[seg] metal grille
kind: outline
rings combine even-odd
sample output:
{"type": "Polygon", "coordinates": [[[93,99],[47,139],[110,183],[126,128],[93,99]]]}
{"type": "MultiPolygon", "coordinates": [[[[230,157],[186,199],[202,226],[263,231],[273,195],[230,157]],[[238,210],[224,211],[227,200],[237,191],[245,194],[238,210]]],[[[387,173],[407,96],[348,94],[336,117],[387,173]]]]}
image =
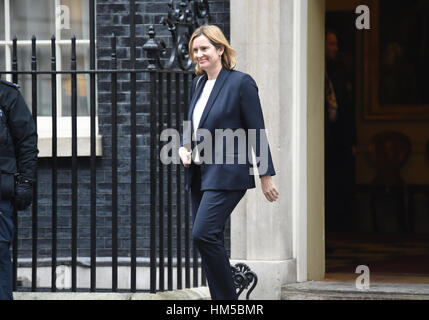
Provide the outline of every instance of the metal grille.
{"type": "MultiPolygon", "coordinates": [[[[76,39],[72,36],[70,70],[56,71],[55,36],[51,41],[51,70],[37,70],[36,37],[32,37],[31,71],[18,71],[18,62],[17,38],[13,39],[12,71],[1,71],[0,74],[12,74],[13,82],[18,83],[21,75],[31,75],[32,100],[27,102],[37,123],[37,102],[38,76],[51,75],[52,121],[52,145],[51,170],[52,201],[51,214],[51,288],[39,287],[37,282],[39,266],[38,255],[38,222],[39,195],[37,182],[34,188],[34,201],[31,209],[32,235],[31,291],[49,290],[53,292],[57,291],[58,261],[57,253],[58,238],[57,233],[59,209],[58,202],[58,174],[59,160],[57,146],[58,137],[57,118],[57,74],[63,74],[71,76],[71,184],[71,232],[70,288],[65,289],[72,292],[89,290],[78,286],[78,219],[83,214],[90,214],[90,292],[100,290],[97,286],[97,231],[96,220],[100,210],[97,206],[96,112],[96,78],[102,74],[110,74],[111,88],[111,140],[108,146],[112,149],[111,164],[112,175],[111,184],[111,274],[111,291],[118,291],[118,209],[119,205],[118,160],[118,76],[125,73],[130,75],[130,179],[128,183],[130,187],[130,286],[126,291],[137,292],[137,218],[144,213],[150,216],[150,285],[148,289],[151,293],[173,289],[174,257],[176,262],[176,285],[178,289],[194,287],[206,283],[204,274],[200,269],[198,252],[193,248],[190,236],[191,221],[189,195],[183,189],[183,167],[178,164],[165,165],[160,162],[159,153],[162,146],[158,137],[164,128],[175,128],[180,131],[189,101],[189,85],[193,78],[185,44],[189,40],[189,35],[208,12],[207,1],[190,1],[176,5],[170,2],[168,19],[161,21],[171,27],[176,24],[169,67],[155,66],[151,60],[155,51],[146,48],[150,64],[144,69],[136,69],[136,43],[135,0],[130,0],[130,69],[117,70],[116,39],[112,34],[110,69],[96,70],[95,48],[95,0],[89,2],[90,22],[90,70],[76,70],[76,39]],[[149,144],[150,156],[150,198],[146,212],[137,211],[137,185],[140,181],[137,172],[137,147],[142,145],[137,142],[137,135],[141,133],[136,120],[137,76],[143,72],[150,78],[149,144]],[[89,75],[90,81],[90,182],[90,201],[89,212],[83,212],[79,206],[78,189],[79,164],[78,152],[77,75],[89,75]],[[176,232],[176,251],[173,250],[173,236],[176,232]],[[173,215],[177,222],[173,226],[173,215]],[[206,7],[207,12],[200,13],[206,7]],[[191,285],[191,271],[193,275],[191,285]]],[[[17,275],[18,265],[18,240],[16,231],[13,247],[14,291],[18,289],[17,275]]],[[[160,64],[164,59],[161,42],[157,58],[160,64]]],[[[155,34],[152,26],[149,31],[149,42],[158,43],[154,41],[155,34]]],[[[18,220],[15,213],[15,227],[19,229],[18,220]]]]}

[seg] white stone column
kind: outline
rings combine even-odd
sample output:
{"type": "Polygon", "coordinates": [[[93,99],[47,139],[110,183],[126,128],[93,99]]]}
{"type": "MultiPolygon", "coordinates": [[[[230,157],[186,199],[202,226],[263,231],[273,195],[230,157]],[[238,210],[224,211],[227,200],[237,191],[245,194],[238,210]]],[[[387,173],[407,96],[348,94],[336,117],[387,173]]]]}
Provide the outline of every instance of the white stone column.
{"type": "Polygon", "coordinates": [[[241,261],[249,265],[251,269],[257,273],[259,280],[258,285],[252,295],[252,299],[280,299],[281,288],[283,284],[297,281],[296,259],[294,257],[294,218],[293,214],[294,186],[294,151],[296,146],[294,139],[294,93],[296,89],[294,82],[294,0],[230,0],[231,24],[231,44],[237,52],[237,69],[250,74],[257,81],[269,141],[276,172],[274,179],[280,193],[279,200],[274,203],[267,202],[260,188],[259,176],[255,176],[256,189],[249,190],[232,215],[231,220],[231,264],[241,261]]]}

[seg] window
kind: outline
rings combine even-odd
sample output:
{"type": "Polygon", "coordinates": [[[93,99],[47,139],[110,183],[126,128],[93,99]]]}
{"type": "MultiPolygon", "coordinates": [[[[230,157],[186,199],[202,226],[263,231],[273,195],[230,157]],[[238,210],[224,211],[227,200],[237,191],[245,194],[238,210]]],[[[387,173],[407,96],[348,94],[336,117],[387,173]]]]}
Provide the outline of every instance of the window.
{"type": "MultiPolygon", "coordinates": [[[[89,70],[89,43],[89,2],[85,0],[0,0],[0,63],[4,63],[1,69],[12,70],[12,37],[17,36],[18,71],[31,71],[31,39],[34,34],[36,38],[37,52],[37,71],[51,71],[51,36],[55,34],[56,42],[56,59],[57,71],[71,69],[71,36],[76,35],[77,70],[89,70]]],[[[71,156],[71,75],[61,74],[57,76],[58,156],[71,156]]],[[[51,91],[51,76],[39,74],[37,79],[38,113],[38,126],[40,157],[51,156],[52,114],[51,91]]],[[[89,75],[78,74],[77,79],[78,155],[89,155],[90,119],[89,115],[90,97],[89,75]]],[[[19,75],[18,80],[23,96],[31,109],[32,91],[31,75],[19,75]]],[[[97,155],[101,155],[101,137],[97,135],[97,155]]],[[[7,74],[7,80],[12,81],[12,76],[7,74]]]]}

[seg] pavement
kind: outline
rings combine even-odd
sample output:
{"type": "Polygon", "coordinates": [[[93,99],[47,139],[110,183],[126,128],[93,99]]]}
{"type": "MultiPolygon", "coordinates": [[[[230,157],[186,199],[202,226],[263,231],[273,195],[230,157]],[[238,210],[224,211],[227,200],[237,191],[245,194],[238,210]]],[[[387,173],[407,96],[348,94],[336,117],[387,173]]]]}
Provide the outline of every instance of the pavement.
{"type": "Polygon", "coordinates": [[[282,300],[429,300],[429,284],[403,283],[388,283],[384,282],[370,283],[369,288],[363,289],[357,288],[355,283],[347,281],[342,282],[322,281],[308,281],[306,282],[290,284],[282,286],[282,300]]]}
{"type": "MultiPolygon", "coordinates": [[[[371,282],[369,288],[365,289],[358,289],[355,283],[350,281],[309,281],[305,282],[284,285],[282,288],[281,300],[429,300],[429,283],[405,283],[371,282]]],[[[196,288],[161,292],[155,294],[145,293],[105,293],[97,292],[95,293],[85,292],[14,292],[14,299],[17,300],[210,300],[210,296],[208,287],[200,287],[196,288]]]]}
{"type": "Polygon", "coordinates": [[[209,300],[210,298],[208,287],[199,287],[197,288],[159,292],[155,294],[145,293],[101,293],[97,292],[93,293],[87,292],[13,292],[14,300],[209,300]]]}

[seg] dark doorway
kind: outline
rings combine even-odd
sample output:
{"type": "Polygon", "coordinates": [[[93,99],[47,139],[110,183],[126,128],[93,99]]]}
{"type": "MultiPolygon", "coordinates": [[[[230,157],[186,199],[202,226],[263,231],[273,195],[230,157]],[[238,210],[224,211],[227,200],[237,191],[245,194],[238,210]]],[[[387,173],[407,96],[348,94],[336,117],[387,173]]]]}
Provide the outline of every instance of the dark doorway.
{"type": "Polygon", "coordinates": [[[353,208],[351,199],[355,182],[355,148],[357,144],[355,122],[355,78],[356,34],[354,25],[349,22],[355,20],[352,12],[328,12],[326,16],[326,50],[325,81],[325,176],[326,224],[326,230],[331,232],[349,231],[353,230],[352,221],[353,208]]]}
{"type": "MultiPolygon", "coordinates": [[[[372,102],[364,86],[369,74],[365,68],[365,59],[377,59],[379,53],[365,51],[368,34],[355,28],[356,1],[327,0],[326,31],[336,35],[327,40],[327,50],[335,50],[335,40],[338,48],[334,59],[327,59],[325,83],[325,227],[326,249],[326,280],[354,280],[358,276],[355,272],[358,265],[369,266],[372,281],[410,282],[429,283],[429,173],[429,155],[425,148],[429,134],[424,128],[429,126],[429,120],[408,118],[376,119],[367,117],[368,103],[372,102]]],[[[429,43],[429,32],[421,31],[419,43],[429,43]]],[[[384,12],[377,10],[377,14],[372,14],[371,19],[382,19],[384,12]]],[[[419,21],[426,21],[429,26],[429,14],[426,10],[427,19],[422,19],[419,12],[419,21]]]]}

